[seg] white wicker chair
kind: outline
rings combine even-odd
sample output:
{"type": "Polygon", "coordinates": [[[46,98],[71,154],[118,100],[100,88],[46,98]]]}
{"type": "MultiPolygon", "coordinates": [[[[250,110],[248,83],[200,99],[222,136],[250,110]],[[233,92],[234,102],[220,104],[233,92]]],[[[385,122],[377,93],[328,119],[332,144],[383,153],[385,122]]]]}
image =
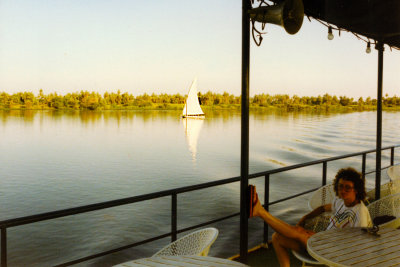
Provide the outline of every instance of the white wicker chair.
{"type": "MultiPolygon", "coordinates": [[[[327,227],[329,224],[329,220],[330,216],[329,213],[324,213],[312,219],[307,220],[304,227],[305,229],[312,230],[316,232],[324,231],[327,227]]],[[[297,252],[293,250],[292,249],[292,254],[298,259],[302,262],[302,267],[303,267],[311,266],[306,264],[317,265],[323,265],[325,264],[319,262],[307,253],[305,252],[297,252]]]]}
{"type": "Polygon", "coordinates": [[[305,267],[317,265],[324,265],[324,264],[319,262],[316,260],[311,256],[307,253],[300,253],[293,250],[292,249],[292,254],[299,260],[302,262],[302,267],[305,267]],[[311,264],[312,265],[307,265],[307,264],[311,264]]]}
{"type": "Polygon", "coordinates": [[[392,216],[397,217],[387,222],[385,222],[379,225],[379,228],[386,228],[390,227],[392,228],[396,228],[400,227],[400,193],[390,195],[382,198],[374,202],[367,206],[372,220],[377,220],[386,216],[392,216]]]}
{"type": "Polygon", "coordinates": [[[322,186],[322,187],[315,191],[314,191],[309,200],[308,205],[310,210],[313,210],[318,207],[323,205],[332,203],[332,201],[335,196],[334,188],[333,184],[329,184],[329,185],[322,186]]]}
{"type": "Polygon", "coordinates": [[[210,248],[216,239],[218,235],[219,231],[215,228],[206,228],[191,233],[180,238],[166,246],[152,256],[173,255],[190,255],[207,256],[210,248]]]}
{"type": "MultiPolygon", "coordinates": [[[[334,188],[333,184],[329,184],[321,187],[318,190],[314,191],[309,200],[308,205],[310,210],[314,210],[314,209],[327,204],[332,203],[335,196],[334,188]]],[[[331,216],[331,212],[324,212],[324,213],[312,219],[306,221],[304,227],[309,230],[316,232],[324,231],[329,224],[329,219],[331,216]]],[[[302,267],[309,266],[306,264],[319,265],[323,265],[306,253],[300,253],[292,250],[293,255],[302,262],[302,267]]]]}
{"type": "Polygon", "coordinates": [[[318,232],[325,231],[328,226],[330,222],[331,214],[332,216],[331,212],[325,212],[311,219],[308,219],[305,223],[304,228],[308,230],[311,230],[317,233],[318,232]]]}
{"type": "MultiPolygon", "coordinates": [[[[380,194],[381,198],[388,196],[393,194],[400,193],[400,179],[398,180],[393,180],[389,182],[382,185],[381,186],[380,191],[381,189],[380,194]]],[[[375,199],[375,189],[372,189],[366,193],[367,197],[367,199],[371,204],[375,199]]]]}
{"type": "Polygon", "coordinates": [[[389,177],[392,181],[396,180],[400,180],[400,165],[394,165],[396,166],[392,166],[387,169],[387,173],[389,177]]]}

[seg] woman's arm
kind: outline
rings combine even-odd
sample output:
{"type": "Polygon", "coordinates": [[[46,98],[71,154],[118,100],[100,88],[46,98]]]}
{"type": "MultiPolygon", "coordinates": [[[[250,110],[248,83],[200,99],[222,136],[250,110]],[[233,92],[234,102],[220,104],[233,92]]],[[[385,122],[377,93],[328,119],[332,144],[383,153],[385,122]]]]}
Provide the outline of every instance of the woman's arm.
{"type": "Polygon", "coordinates": [[[304,227],[305,221],[313,218],[323,213],[324,212],[328,212],[332,210],[332,204],[328,204],[321,206],[315,209],[301,218],[299,222],[298,221],[297,226],[301,226],[304,227]]]}

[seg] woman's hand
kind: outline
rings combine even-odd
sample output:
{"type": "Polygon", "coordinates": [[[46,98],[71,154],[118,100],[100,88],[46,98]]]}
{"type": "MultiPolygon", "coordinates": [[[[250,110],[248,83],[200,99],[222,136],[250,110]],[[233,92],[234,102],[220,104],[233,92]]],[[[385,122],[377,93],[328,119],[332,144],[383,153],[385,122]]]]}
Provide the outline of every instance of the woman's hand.
{"type": "Polygon", "coordinates": [[[297,226],[299,226],[304,227],[305,225],[306,219],[307,221],[307,216],[303,216],[296,225],[297,226]]]}
{"type": "Polygon", "coordinates": [[[296,225],[299,226],[304,227],[305,225],[306,220],[311,219],[315,217],[320,215],[321,214],[326,211],[331,211],[331,204],[328,204],[321,206],[315,209],[309,213],[303,216],[300,220],[296,225]]]}

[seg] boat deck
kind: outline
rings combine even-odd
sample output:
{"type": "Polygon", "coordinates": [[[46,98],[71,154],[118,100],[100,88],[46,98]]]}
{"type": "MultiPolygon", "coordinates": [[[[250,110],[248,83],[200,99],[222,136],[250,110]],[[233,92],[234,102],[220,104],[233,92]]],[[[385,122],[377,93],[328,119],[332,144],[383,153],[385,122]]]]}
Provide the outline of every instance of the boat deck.
{"type": "MultiPolygon", "coordinates": [[[[272,246],[272,244],[270,244],[267,248],[259,246],[250,250],[249,250],[247,266],[248,265],[252,267],[279,267],[279,264],[274,250],[272,246]]],[[[290,258],[291,256],[290,262],[292,267],[298,267],[302,266],[302,262],[295,258],[291,252],[290,254],[290,258]]],[[[239,256],[235,256],[231,259],[236,260],[237,260],[239,256]]]]}

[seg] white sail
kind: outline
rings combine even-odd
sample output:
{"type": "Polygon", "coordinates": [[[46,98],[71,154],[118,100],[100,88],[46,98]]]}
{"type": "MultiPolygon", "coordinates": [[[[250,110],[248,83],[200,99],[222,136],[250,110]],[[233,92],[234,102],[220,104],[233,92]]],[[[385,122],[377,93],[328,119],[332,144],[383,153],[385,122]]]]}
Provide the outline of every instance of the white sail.
{"type": "Polygon", "coordinates": [[[184,108],[182,113],[183,117],[198,116],[204,116],[204,113],[201,108],[199,103],[197,89],[197,80],[196,77],[193,81],[188,94],[184,108]]]}
{"type": "Polygon", "coordinates": [[[197,144],[202,126],[205,119],[193,118],[187,117],[189,118],[183,118],[183,125],[185,129],[185,135],[189,150],[191,153],[193,162],[196,162],[197,146],[197,144]]]}

